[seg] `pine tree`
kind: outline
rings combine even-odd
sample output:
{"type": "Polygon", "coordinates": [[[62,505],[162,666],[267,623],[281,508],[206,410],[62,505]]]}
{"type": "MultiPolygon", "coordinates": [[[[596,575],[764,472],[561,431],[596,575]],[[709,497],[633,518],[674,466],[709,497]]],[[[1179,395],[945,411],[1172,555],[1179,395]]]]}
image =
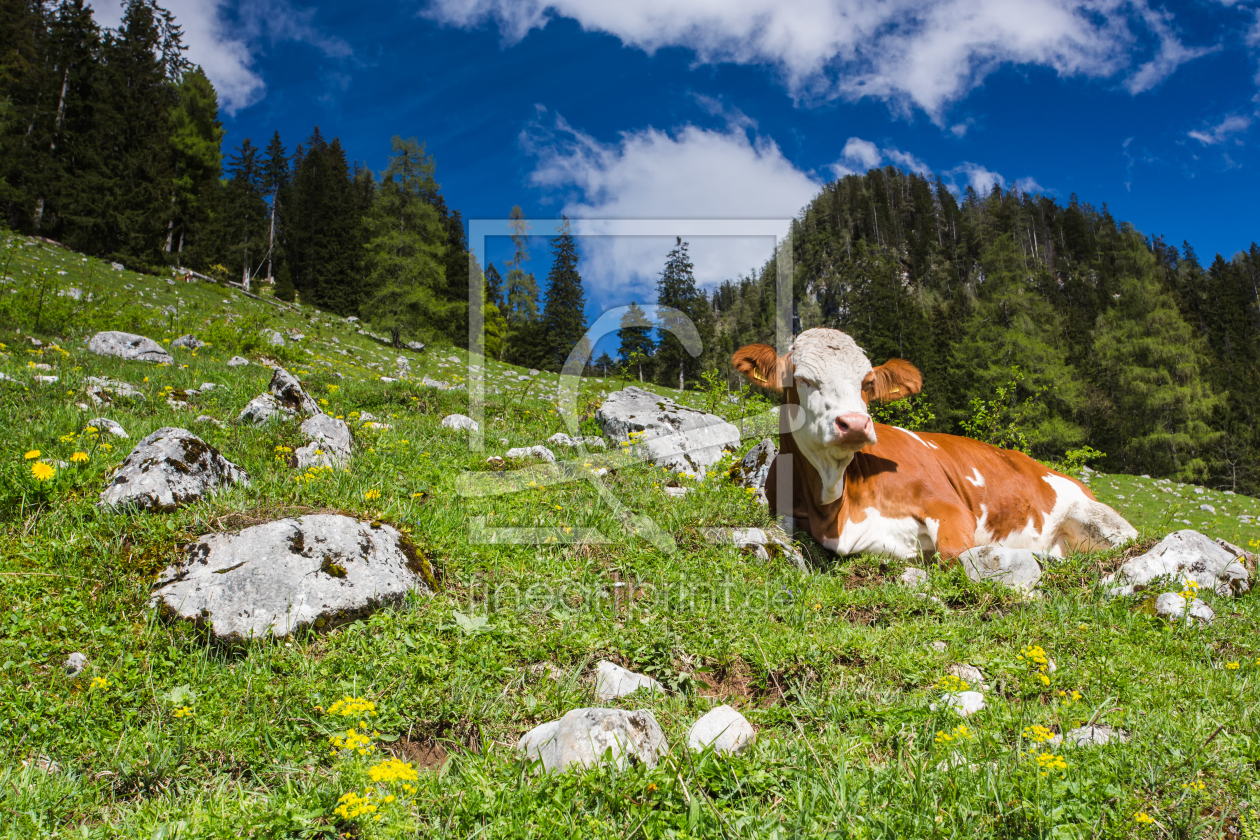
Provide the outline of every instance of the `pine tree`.
{"type": "Polygon", "coordinates": [[[1208,422],[1223,400],[1204,382],[1204,372],[1210,362],[1203,342],[1178,311],[1174,298],[1158,282],[1155,258],[1138,235],[1130,231],[1122,258],[1124,273],[1120,276],[1116,304],[1097,319],[1094,347],[1102,383],[1113,405],[1120,459],[1126,469],[1172,475],[1184,480],[1202,477],[1207,472],[1205,449],[1222,436],[1208,422]]]}
{"type": "Polygon", "coordinates": [[[221,146],[224,130],[217,116],[218,108],[217,96],[211,83],[199,66],[186,73],[179,86],[179,101],[170,114],[170,142],[173,160],[174,175],[172,186],[173,212],[169,218],[164,251],[178,255],[184,251],[185,242],[206,233],[210,222],[210,209],[218,189],[222,157],[221,146]]]}
{"type": "Polygon", "coordinates": [[[618,354],[625,364],[633,366],[637,372],[640,383],[644,380],[643,369],[645,364],[650,364],[655,348],[651,333],[652,325],[642,308],[634,301],[622,316],[617,334],[619,345],[618,354]]]}
{"type": "Polygon", "coordinates": [[[696,286],[687,244],[679,238],[667,257],[666,264],[657,285],[658,305],[671,308],[681,313],[681,317],[662,311],[658,313],[660,339],[656,354],[658,381],[663,384],[676,385],[681,391],[687,382],[697,380],[703,367],[703,356],[692,357],[676,334],[688,335],[694,328],[702,348],[711,350],[714,321],[707,299],[696,286]]]}
{"type": "Polygon", "coordinates": [[[503,281],[502,277],[493,263],[489,263],[484,273],[486,285],[487,300],[498,308],[502,308],[503,304],[503,281]]]}
{"type": "Polygon", "coordinates": [[[585,298],[581,278],[577,270],[579,257],[568,219],[564,218],[556,236],[550,242],[553,253],[553,264],[548,276],[546,297],[542,318],[542,333],[543,343],[540,366],[553,371],[560,371],[572,351],[588,349],[585,336],[587,325],[585,314],[585,298]]]}
{"type": "Polygon", "coordinates": [[[277,130],[268,145],[265,159],[262,165],[263,192],[268,196],[269,208],[267,265],[266,276],[269,282],[276,283],[274,266],[282,261],[285,235],[281,207],[282,198],[287,206],[291,184],[291,172],[287,154],[277,130]]]}
{"type": "Polygon", "coordinates": [[[247,291],[250,287],[250,280],[263,263],[263,255],[260,243],[266,243],[264,234],[267,215],[267,209],[262,193],[262,167],[258,157],[258,150],[246,137],[228,161],[231,176],[224,193],[225,210],[224,245],[231,257],[233,265],[239,265],[241,282],[247,291]]]}
{"type": "Polygon", "coordinates": [[[394,154],[382,176],[370,225],[372,236],[367,245],[369,295],[363,307],[364,316],[388,331],[395,346],[400,346],[402,335],[417,336],[426,340],[446,333],[449,315],[458,305],[445,298],[446,282],[443,260],[446,251],[445,236],[438,212],[425,198],[425,191],[432,186],[434,163],[415,138],[403,139],[395,135],[392,142],[394,154]]]}
{"type": "Polygon", "coordinates": [[[346,158],[338,140],[326,142],[317,127],[295,159],[292,209],[289,218],[289,260],[294,286],[304,301],[342,315],[357,314],[363,294],[363,221],[361,207],[362,198],[350,178],[346,158]]]}

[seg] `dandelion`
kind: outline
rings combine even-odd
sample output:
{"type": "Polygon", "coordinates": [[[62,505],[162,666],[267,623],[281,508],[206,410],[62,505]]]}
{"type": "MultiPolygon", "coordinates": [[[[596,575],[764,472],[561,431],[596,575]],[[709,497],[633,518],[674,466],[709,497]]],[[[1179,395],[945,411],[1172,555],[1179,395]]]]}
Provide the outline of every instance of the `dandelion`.
{"type": "Polygon", "coordinates": [[[59,437],[59,441],[63,443],[67,443],[75,439],[76,435],[72,433],[68,433],[59,437]]]}
{"type": "Polygon", "coordinates": [[[364,494],[364,499],[368,501],[373,501],[379,499],[381,495],[379,490],[375,489],[371,489],[364,494]]]}
{"type": "Polygon", "coordinates": [[[81,451],[76,451],[70,456],[70,460],[75,463],[84,463],[90,460],[90,456],[86,453],[81,451]]]}
{"type": "Polygon", "coordinates": [[[56,468],[49,464],[41,462],[32,465],[31,470],[32,475],[36,480],[41,482],[49,480],[56,474],[56,468]]]}
{"type": "Polygon", "coordinates": [[[40,450],[35,449],[29,451],[24,454],[24,460],[33,460],[40,457],[41,453],[40,450]]]}

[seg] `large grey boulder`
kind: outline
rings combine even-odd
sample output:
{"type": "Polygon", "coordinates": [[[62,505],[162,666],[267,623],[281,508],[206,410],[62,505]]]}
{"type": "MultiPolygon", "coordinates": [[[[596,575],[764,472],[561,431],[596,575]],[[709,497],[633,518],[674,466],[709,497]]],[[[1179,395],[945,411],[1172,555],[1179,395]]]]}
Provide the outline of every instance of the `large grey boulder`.
{"type": "Polygon", "coordinates": [[[400,602],[410,590],[430,593],[431,569],[396,529],[334,514],[319,514],[275,521],[246,528],[237,533],[209,533],[187,546],[184,558],[162,571],[150,601],[165,614],[208,625],[216,637],[226,640],[242,640],[267,636],[283,637],[308,626],[321,630],[365,615],[384,605],[400,602]]]}
{"type": "Polygon", "coordinates": [[[974,581],[993,581],[1029,592],[1035,588],[1043,571],[1032,551],[995,546],[980,546],[965,551],[959,557],[967,576],[974,581]]]}
{"type": "Polygon", "coordinates": [[[97,332],[89,341],[89,351],[101,355],[114,356],[128,360],[170,364],[175,360],[157,341],[143,336],[116,331],[97,332]]]}
{"type": "Polygon", "coordinates": [[[310,443],[295,450],[296,466],[302,469],[314,466],[328,467],[341,466],[350,458],[352,440],[349,426],[343,421],[324,414],[319,414],[304,421],[299,429],[310,443]]]}
{"type": "Polygon", "coordinates": [[[664,693],[664,687],[656,680],[648,676],[633,672],[607,661],[600,661],[597,666],[595,691],[598,700],[602,702],[631,694],[641,689],[645,689],[650,693],[664,693]]]}
{"type": "Polygon", "coordinates": [[[1212,591],[1221,596],[1233,596],[1249,591],[1249,572],[1239,559],[1241,549],[1218,542],[1194,530],[1185,529],[1171,533],[1149,551],[1126,562],[1117,573],[1103,578],[1104,585],[1118,584],[1109,589],[1109,595],[1129,595],[1145,589],[1160,578],[1193,579],[1204,591],[1212,591]]]}
{"type": "Polygon", "coordinates": [[[517,749],[525,758],[540,760],[547,772],[561,772],[573,763],[583,767],[594,765],[606,757],[622,770],[631,761],[641,762],[649,767],[655,767],[668,750],[664,734],[651,712],[646,710],[633,711],[601,708],[580,708],[569,712],[559,719],[542,724],[528,732],[520,740],[517,749]]]}
{"type": "Polygon", "coordinates": [[[152,510],[172,510],[195,501],[219,489],[240,483],[248,483],[248,476],[238,467],[224,458],[217,450],[190,432],[181,428],[166,427],[152,433],[140,441],[117,469],[100,497],[102,505],[119,507],[132,506],[152,510]]]}
{"type": "Polygon", "coordinates": [[[740,440],[739,429],[720,417],[679,405],[674,401],[632,386],[609,395],[594,415],[607,437],[620,444],[635,444],[634,449],[654,464],[680,473],[702,477],[708,467],[718,462],[724,453],[738,448],[740,440]]]}
{"type": "Polygon", "coordinates": [[[720,705],[703,716],[692,725],[687,734],[688,748],[696,753],[711,746],[716,754],[736,754],[755,741],[756,733],[751,723],[740,713],[728,705],[720,705]]]}
{"type": "Polygon", "coordinates": [[[774,439],[767,437],[762,440],[747,453],[741,461],[730,470],[731,477],[740,485],[753,490],[755,498],[762,503],[767,503],[765,488],[771,463],[778,454],[778,449],[774,439]]]}

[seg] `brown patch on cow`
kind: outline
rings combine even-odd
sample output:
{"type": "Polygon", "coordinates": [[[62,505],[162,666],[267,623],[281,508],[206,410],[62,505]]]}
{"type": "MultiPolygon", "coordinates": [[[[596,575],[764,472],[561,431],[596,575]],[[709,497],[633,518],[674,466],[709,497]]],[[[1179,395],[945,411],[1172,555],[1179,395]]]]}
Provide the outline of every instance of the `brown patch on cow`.
{"type": "Polygon", "coordinates": [[[869,372],[862,384],[862,394],[865,401],[869,402],[873,400],[883,402],[900,400],[921,392],[922,386],[922,374],[913,364],[901,359],[891,359],[869,372]]]}

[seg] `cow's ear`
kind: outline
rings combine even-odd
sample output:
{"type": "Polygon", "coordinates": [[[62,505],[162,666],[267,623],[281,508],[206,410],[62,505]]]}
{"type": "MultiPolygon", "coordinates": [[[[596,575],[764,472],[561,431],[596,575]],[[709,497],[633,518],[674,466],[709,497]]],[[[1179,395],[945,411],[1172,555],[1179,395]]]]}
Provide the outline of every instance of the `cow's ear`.
{"type": "Polygon", "coordinates": [[[910,363],[901,359],[891,359],[870,371],[863,383],[863,395],[868,402],[875,401],[888,402],[906,398],[920,392],[922,387],[922,376],[919,370],[910,363]]]}
{"type": "Polygon", "coordinates": [[[772,346],[764,344],[750,344],[739,349],[732,355],[732,363],[735,369],[759,386],[778,391],[784,387],[789,356],[780,357],[772,346]]]}

